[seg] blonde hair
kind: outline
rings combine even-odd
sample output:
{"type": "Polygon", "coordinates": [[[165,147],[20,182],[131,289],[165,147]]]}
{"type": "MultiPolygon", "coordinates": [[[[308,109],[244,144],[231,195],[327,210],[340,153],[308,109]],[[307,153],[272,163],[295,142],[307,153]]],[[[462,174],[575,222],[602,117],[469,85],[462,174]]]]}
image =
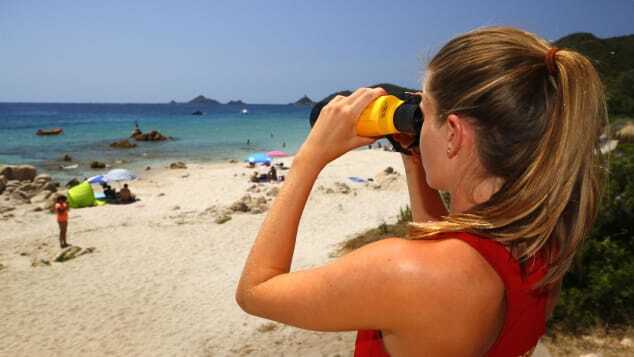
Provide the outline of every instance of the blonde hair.
{"type": "Polygon", "coordinates": [[[409,235],[412,239],[426,238],[438,233],[464,231],[484,236],[506,245],[520,262],[524,263],[542,252],[548,263],[548,273],[538,286],[544,287],[560,280],[569,268],[579,243],[589,232],[596,217],[600,190],[599,155],[599,138],[608,121],[603,86],[595,69],[589,60],[577,52],[565,49],[558,50],[552,58],[554,66],[549,70],[545,60],[551,45],[534,34],[508,27],[490,27],[476,30],[457,37],[445,45],[430,62],[428,69],[431,74],[426,89],[437,105],[438,119],[442,124],[449,113],[455,113],[471,119],[476,129],[476,146],[480,160],[489,174],[503,179],[504,184],[489,200],[461,213],[451,214],[442,221],[411,224],[409,235]]]}

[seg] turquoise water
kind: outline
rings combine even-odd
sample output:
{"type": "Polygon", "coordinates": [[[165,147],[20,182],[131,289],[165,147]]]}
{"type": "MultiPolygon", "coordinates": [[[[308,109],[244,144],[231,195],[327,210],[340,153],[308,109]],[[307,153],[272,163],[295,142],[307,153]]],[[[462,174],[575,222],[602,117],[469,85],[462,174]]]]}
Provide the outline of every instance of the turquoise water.
{"type": "Polygon", "coordinates": [[[231,159],[244,160],[248,154],[259,151],[282,150],[292,154],[298,149],[309,131],[309,108],[286,105],[249,105],[241,106],[219,105],[161,104],[66,104],[0,103],[0,164],[31,164],[61,180],[73,177],[88,177],[105,171],[89,169],[89,163],[97,159],[111,166],[138,170],[146,166],[164,165],[168,162],[179,160],[187,162],[219,162],[231,159]],[[163,142],[135,142],[138,146],[132,149],[116,149],[108,147],[112,142],[129,137],[136,121],[143,132],[156,130],[175,139],[163,142]],[[45,129],[63,127],[64,133],[58,136],[36,136],[35,132],[41,128],[45,129]],[[74,159],[72,163],[60,161],[66,153],[74,159]],[[61,169],[70,164],[80,164],[77,169],[61,169]],[[190,115],[197,110],[204,112],[202,116],[190,115]],[[248,115],[242,115],[242,109],[248,109],[248,115]]]}

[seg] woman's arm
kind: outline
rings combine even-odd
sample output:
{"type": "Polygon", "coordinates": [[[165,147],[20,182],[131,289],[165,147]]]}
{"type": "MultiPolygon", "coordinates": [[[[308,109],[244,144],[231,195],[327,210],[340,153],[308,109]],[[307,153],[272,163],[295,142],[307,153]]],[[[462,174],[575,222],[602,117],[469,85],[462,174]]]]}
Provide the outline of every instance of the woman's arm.
{"type": "Polygon", "coordinates": [[[412,214],[412,218],[414,222],[420,222],[440,220],[442,216],[446,216],[448,212],[442,200],[438,191],[429,187],[426,181],[426,174],[420,159],[420,154],[414,152],[411,156],[403,155],[403,162],[406,174],[412,214]]]}

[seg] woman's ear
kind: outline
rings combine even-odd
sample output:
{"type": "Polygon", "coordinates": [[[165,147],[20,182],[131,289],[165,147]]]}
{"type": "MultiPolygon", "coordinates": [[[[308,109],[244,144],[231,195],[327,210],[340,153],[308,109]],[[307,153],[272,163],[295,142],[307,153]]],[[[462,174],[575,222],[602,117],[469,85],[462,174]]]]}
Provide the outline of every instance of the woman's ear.
{"type": "Polygon", "coordinates": [[[447,147],[446,149],[448,158],[454,157],[460,150],[463,144],[465,137],[466,124],[463,119],[455,114],[450,114],[447,118],[446,123],[447,127],[446,134],[447,147]]]}

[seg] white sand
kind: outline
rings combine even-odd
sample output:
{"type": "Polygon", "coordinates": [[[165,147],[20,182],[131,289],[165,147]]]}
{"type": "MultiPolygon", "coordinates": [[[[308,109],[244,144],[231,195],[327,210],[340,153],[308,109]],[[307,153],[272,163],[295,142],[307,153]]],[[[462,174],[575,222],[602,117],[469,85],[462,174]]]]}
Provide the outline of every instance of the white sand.
{"type": "MultiPolygon", "coordinates": [[[[187,170],[156,170],[143,173],[144,177],[132,183],[131,188],[142,200],[130,205],[111,205],[70,211],[69,242],[82,247],[96,247],[96,252],[62,263],[51,262],[58,251],[57,226],[53,215],[17,209],[15,218],[0,222],[0,262],[4,267],[0,272],[0,356],[147,355],[156,356],[226,356],[241,355],[274,356],[347,356],[353,352],[354,333],[320,333],[301,330],[250,316],[241,311],[234,301],[234,291],[245,259],[265,214],[237,213],[225,224],[216,224],[205,210],[211,206],[225,207],[242,197],[251,185],[246,176],[252,171],[241,164],[192,165],[187,170]],[[51,265],[31,266],[32,260],[50,259],[51,265]]],[[[341,241],[383,222],[393,223],[400,209],[409,203],[404,179],[387,189],[378,190],[347,180],[348,176],[372,177],[390,165],[403,174],[400,154],[375,150],[362,150],[350,153],[329,165],[321,174],[316,184],[331,188],[336,181],[347,183],[354,191],[348,194],[330,193],[315,188],[302,218],[293,268],[298,269],[323,264],[341,241]]]]}

